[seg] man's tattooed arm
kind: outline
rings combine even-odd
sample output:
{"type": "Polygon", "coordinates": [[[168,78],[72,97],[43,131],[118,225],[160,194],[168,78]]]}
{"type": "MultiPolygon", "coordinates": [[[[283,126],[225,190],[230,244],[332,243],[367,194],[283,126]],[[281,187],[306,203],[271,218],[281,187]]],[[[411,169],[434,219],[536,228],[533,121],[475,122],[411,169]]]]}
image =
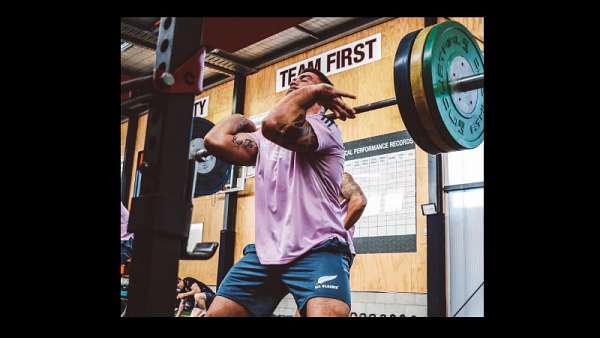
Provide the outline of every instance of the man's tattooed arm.
{"type": "Polygon", "coordinates": [[[280,145],[285,148],[293,151],[304,152],[314,151],[318,145],[318,139],[310,123],[303,116],[299,119],[283,127],[280,132],[273,132],[267,133],[269,139],[273,142],[280,145]]]}
{"type": "Polygon", "coordinates": [[[287,95],[274,106],[271,112],[262,122],[262,132],[264,136],[272,142],[292,151],[303,152],[308,152],[316,150],[318,146],[318,139],[311,125],[306,119],[307,109],[315,109],[315,86],[311,86],[299,89],[288,95],[287,95]]]}
{"type": "Polygon", "coordinates": [[[232,139],[232,143],[236,146],[238,147],[242,147],[248,149],[252,149],[257,148],[257,146],[253,136],[247,133],[241,133],[239,134],[233,135],[232,139]]]}
{"type": "Polygon", "coordinates": [[[258,148],[256,141],[251,133],[255,131],[256,127],[253,122],[238,114],[235,114],[223,120],[213,127],[205,137],[204,143],[209,153],[223,160],[236,165],[255,165],[258,148]]]}
{"type": "Polygon", "coordinates": [[[353,178],[351,174],[344,172],[340,189],[340,196],[348,200],[348,211],[344,220],[343,219],[344,226],[346,230],[350,229],[360,218],[367,205],[367,198],[359,185],[353,178]]]}

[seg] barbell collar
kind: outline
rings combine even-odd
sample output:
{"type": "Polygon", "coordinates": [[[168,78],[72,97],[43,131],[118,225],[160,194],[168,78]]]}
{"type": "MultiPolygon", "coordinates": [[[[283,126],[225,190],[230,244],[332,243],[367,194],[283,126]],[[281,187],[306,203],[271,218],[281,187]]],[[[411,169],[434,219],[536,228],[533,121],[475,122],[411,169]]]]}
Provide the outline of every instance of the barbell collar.
{"type": "Polygon", "coordinates": [[[202,162],[207,160],[207,158],[209,155],[208,151],[205,149],[201,149],[194,154],[194,160],[199,161],[197,162],[202,162]]]}

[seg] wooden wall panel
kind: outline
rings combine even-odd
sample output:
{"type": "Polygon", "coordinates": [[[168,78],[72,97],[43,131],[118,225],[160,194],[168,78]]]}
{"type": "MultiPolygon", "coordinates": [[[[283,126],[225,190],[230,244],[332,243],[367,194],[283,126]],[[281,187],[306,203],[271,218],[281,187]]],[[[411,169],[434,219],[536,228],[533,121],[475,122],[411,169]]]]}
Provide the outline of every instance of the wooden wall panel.
{"type": "Polygon", "coordinates": [[[125,149],[126,145],[126,139],[128,126],[128,122],[122,122],[121,125],[121,149],[120,147],[121,160],[125,159],[124,158],[125,149]]]}

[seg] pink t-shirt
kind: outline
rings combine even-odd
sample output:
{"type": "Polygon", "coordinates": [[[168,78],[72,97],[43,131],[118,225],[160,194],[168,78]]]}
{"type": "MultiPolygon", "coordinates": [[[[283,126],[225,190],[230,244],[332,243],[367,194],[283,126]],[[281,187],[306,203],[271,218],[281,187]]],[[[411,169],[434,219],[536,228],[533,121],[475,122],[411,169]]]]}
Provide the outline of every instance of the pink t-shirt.
{"type": "Polygon", "coordinates": [[[129,234],[127,230],[128,228],[128,222],[129,214],[128,210],[124,207],[123,203],[121,201],[121,240],[127,240],[133,236],[134,235],[130,233],[129,234]]]}
{"type": "Polygon", "coordinates": [[[262,264],[286,264],[297,258],[315,246],[329,239],[336,237],[348,242],[348,232],[343,228],[340,204],[338,199],[344,163],[344,148],[340,131],[335,123],[321,114],[307,115],[306,119],[311,125],[318,139],[318,146],[315,152],[302,153],[288,150],[266,139],[260,129],[253,133],[258,147],[255,175],[255,245],[259,259],[262,264]]]}
{"type": "MultiPolygon", "coordinates": [[[[348,242],[350,250],[352,254],[356,254],[355,249],[353,243],[353,235],[355,230],[355,226],[354,225],[349,229],[347,230],[348,234],[348,242]]],[[[344,219],[345,219],[348,212],[348,204],[349,200],[345,199],[339,204],[341,205],[342,215],[342,223],[344,219]]]]}

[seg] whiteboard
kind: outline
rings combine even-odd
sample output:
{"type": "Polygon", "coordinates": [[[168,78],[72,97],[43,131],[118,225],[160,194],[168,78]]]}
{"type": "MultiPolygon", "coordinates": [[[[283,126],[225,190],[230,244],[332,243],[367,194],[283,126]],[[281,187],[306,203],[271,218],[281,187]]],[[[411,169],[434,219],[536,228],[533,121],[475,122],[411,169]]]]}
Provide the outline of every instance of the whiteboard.
{"type": "Polygon", "coordinates": [[[203,237],[203,223],[194,223],[196,224],[191,224],[186,251],[191,254],[196,244],[203,241],[202,239],[203,237]]]}

